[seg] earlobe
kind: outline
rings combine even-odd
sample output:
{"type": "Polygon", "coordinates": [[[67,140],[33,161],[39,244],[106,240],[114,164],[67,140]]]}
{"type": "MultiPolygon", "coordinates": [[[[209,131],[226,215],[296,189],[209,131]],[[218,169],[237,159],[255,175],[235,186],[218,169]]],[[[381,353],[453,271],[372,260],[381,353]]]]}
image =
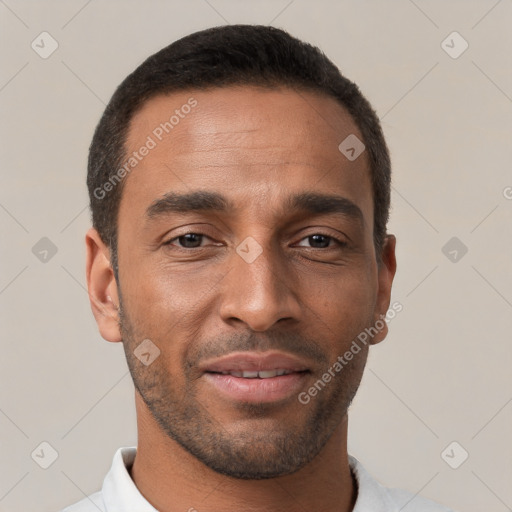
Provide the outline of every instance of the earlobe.
{"type": "Polygon", "coordinates": [[[396,246],[396,237],[391,234],[387,234],[385,240],[384,245],[382,250],[381,261],[378,266],[378,290],[374,318],[374,326],[377,332],[371,340],[371,344],[376,344],[384,340],[388,333],[388,329],[385,318],[389,308],[391,299],[391,292],[392,284],[396,271],[396,256],[395,252],[396,246]]]}
{"type": "Polygon", "coordinates": [[[112,342],[118,342],[123,340],[119,329],[119,302],[117,286],[112,268],[110,262],[110,252],[107,246],[103,242],[96,229],[90,228],[87,232],[85,237],[87,254],[86,259],[86,275],[89,297],[92,311],[96,320],[100,333],[105,340],[112,342]]]}

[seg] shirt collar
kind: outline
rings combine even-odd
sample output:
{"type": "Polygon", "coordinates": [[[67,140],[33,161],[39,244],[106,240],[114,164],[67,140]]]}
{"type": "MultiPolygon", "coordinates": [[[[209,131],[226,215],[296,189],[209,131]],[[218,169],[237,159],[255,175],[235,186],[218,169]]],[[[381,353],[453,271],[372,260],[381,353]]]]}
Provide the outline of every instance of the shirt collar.
{"type": "MultiPolygon", "coordinates": [[[[119,448],[114,455],[112,466],[105,478],[103,483],[102,492],[107,512],[124,512],[128,510],[135,510],[139,512],[158,512],[142,495],[131,478],[129,471],[134,461],[136,453],[136,446],[119,448]]],[[[357,483],[357,500],[352,512],[384,512],[394,509],[393,504],[385,488],[381,485],[369,474],[355,457],[348,455],[350,468],[357,483]]]]}
{"type": "Polygon", "coordinates": [[[139,512],[158,512],[143,496],[138,489],[132,479],[128,471],[131,467],[134,461],[136,453],[136,446],[130,447],[122,447],[117,450],[114,456],[111,468],[104,480],[102,490],[103,497],[106,508],[106,512],[125,512],[128,510],[133,510],[139,512]]]}
{"type": "Polygon", "coordinates": [[[396,505],[390,497],[387,489],[375,480],[365,469],[362,465],[355,457],[348,455],[350,469],[355,478],[358,488],[356,502],[352,512],[388,512],[391,510],[396,510],[396,505]]]}

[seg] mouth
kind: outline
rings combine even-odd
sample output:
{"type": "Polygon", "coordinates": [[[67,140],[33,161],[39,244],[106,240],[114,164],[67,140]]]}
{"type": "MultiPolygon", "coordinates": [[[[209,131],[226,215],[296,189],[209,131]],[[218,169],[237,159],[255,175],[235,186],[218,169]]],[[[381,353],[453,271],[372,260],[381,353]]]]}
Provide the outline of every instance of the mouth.
{"type": "Polygon", "coordinates": [[[270,370],[265,370],[255,371],[249,370],[241,371],[231,370],[233,371],[211,372],[206,372],[209,373],[223,375],[231,375],[235,377],[249,379],[265,379],[277,377],[294,373],[302,373],[300,372],[295,372],[291,370],[281,369],[274,369],[270,370]]]}
{"type": "Polygon", "coordinates": [[[275,377],[279,371],[280,375],[288,373],[307,371],[311,368],[311,364],[307,361],[301,359],[293,355],[277,351],[261,352],[236,352],[211,360],[205,361],[199,368],[204,372],[226,374],[232,374],[237,372],[243,374],[235,376],[250,378],[254,378],[258,377],[263,378],[275,377]],[[277,372],[276,375],[266,375],[269,372],[277,372]]]}
{"type": "Polygon", "coordinates": [[[269,403],[284,400],[299,392],[304,385],[307,375],[311,373],[308,363],[288,354],[273,352],[269,353],[241,353],[231,354],[222,358],[207,362],[202,366],[203,376],[208,384],[214,391],[225,399],[236,402],[263,403],[269,403]]]}
{"type": "Polygon", "coordinates": [[[277,370],[266,371],[257,372],[252,371],[244,372],[229,372],[225,373],[207,372],[203,376],[212,389],[223,398],[233,402],[258,403],[269,403],[282,401],[298,394],[304,386],[306,377],[310,371],[290,372],[277,375],[277,370]]]}

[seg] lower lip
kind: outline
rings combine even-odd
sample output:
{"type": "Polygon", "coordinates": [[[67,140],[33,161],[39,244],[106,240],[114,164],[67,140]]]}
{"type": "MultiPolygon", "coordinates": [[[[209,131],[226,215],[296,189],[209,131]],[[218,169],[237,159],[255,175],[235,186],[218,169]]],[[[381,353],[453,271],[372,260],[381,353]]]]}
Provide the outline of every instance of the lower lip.
{"type": "Polygon", "coordinates": [[[263,379],[257,378],[245,378],[213,373],[205,373],[204,376],[220,393],[226,397],[236,401],[255,403],[269,403],[285,399],[294,394],[299,393],[308,372],[302,372],[300,373],[295,373],[263,379]]]}

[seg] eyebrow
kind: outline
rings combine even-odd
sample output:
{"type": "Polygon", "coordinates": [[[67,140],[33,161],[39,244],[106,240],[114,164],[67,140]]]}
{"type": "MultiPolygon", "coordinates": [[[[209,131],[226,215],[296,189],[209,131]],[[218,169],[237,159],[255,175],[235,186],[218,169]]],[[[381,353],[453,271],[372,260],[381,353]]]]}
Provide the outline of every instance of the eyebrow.
{"type": "Polygon", "coordinates": [[[159,199],[155,200],[146,210],[146,217],[151,219],[173,213],[186,213],[214,211],[219,212],[225,212],[233,208],[233,205],[221,195],[217,193],[205,191],[195,191],[195,192],[183,194],[177,193],[168,193],[159,199]]]}
{"type": "MultiPolygon", "coordinates": [[[[190,193],[168,193],[153,202],[146,210],[146,217],[151,220],[174,213],[216,212],[224,213],[235,209],[233,203],[219,193],[206,191],[195,191],[190,193]]],[[[298,212],[305,212],[313,215],[330,214],[335,214],[358,222],[364,227],[364,216],[361,209],[352,201],[342,196],[326,194],[306,192],[286,197],[283,211],[298,212]]]]}
{"type": "Polygon", "coordinates": [[[360,223],[361,227],[364,227],[364,216],[362,210],[353,202],[347,198],[341,196],[335,195],[315,193],[302,193],[293,196],[289,196],[287,202],[287,208],[291,210],[302,211],[315,215],[328,214],[337,214],[360,223]]]}

